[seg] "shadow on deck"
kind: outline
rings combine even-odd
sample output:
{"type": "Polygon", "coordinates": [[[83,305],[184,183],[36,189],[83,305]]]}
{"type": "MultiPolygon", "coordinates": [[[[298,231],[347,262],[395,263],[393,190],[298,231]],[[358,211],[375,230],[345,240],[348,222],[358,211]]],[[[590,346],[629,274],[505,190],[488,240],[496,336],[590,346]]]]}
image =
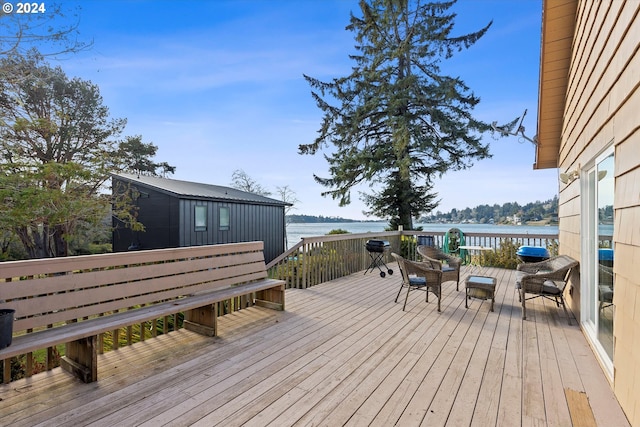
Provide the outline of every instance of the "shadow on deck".
{"type": "Polygon", "coordinates": [[[193,425],[277,425],[402,425],[478,425],[572,425],[629,426],[602,371],[575,320],[569,327],[562,311],[551,302],[537,298],[527,304],[528,320],[521,321],[521,309],[514,287],[514,270],[486,269],[498,281],[495,312],[489,312],[490,301],[471,300],[469,309],[464,308],[464,289],[456,293],[453,281],[443,285],[442,313],[437,313],[435,300],[425,303],[423,292],[412,292],[405,313],[394,299],[399,287],[399,274],[383,278],[362,272],[308,289],[287,289],[287,312],[277,312],[256,307],[221,317],[219,337],[208,338],[183,330],[99,356],[99,382],[82,384],[58,369],[0,387],[0,425],[193,425]]]}

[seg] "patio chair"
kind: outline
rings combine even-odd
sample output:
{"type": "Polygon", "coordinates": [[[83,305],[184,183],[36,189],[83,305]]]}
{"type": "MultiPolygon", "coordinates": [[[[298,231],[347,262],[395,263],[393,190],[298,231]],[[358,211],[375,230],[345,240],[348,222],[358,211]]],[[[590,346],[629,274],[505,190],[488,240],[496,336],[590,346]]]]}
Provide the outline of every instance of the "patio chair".
{"type": "Polygon", "coordinates": [[[460,270],[462,262],[461,258],[443,252],[436,247],[428,246],[418,246],[417,251],[425,263],[429,264],[429,268],[437,269],[442,271],[442,282],[451,281],[456,281],[456,290],[459,291],[460,270]]]}
{"type": "Polygon", "coordinates": [[[558,307],[562,306],[570,326],[571,320],[567,310],[563,296],[563,292],[570,277],[571,270],[579,265],[578,261],[566,255],[559,255],[540,262],[518,264],[516,278],[516,288],[519,292],[519,300],[522,304],[522,320],[526,319],[526,301],[534,298],[541,297],[555,301],[558,307]],[[534,294],[534,296],[527,298],[525,294],[534,294]]]}
{"type": "Polygon", "coordinates": [[[424,290],[426,294],[425,302],[429,302],[428,297],[430,291],[438,298],[438,312],[441,312],[441,289],[442,271],[430,268],[424,264],[407,260],[395,253],[390,254],[396,259],[402,278],[401,286],[395,300],[397,302],[403,288],[406,287],[407,291],[403,307],[404,312],[408,300],[409,292],[413,290],[424,290]]]}

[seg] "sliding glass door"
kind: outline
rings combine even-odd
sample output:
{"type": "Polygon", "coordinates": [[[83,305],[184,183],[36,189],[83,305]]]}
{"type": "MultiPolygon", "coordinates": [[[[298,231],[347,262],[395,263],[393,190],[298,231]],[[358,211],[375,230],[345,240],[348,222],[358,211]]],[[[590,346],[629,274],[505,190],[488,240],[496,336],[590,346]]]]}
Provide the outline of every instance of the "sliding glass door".
{"type": "Polygon", "coordinates": [[[615,307],[613,303],[614,285],[613,267],[614,263],[614,247],[613,243],[614,225],[614,156],[612,148],[596,159],[595,163],[582,178],[587,178],[582,183],[583,206],[582,225],[583,230],[581,279],[582,283],[582,321],[604,364],[613,374],[613,327],[615,307]]]}

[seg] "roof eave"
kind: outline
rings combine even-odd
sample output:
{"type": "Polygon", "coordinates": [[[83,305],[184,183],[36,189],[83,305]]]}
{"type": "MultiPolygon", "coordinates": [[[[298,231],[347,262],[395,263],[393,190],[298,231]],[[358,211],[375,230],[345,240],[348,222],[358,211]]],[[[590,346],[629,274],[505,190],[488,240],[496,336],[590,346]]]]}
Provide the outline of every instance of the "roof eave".
{"type": "Polygon", "coordinates": [[[543,0],[539,89],[536,158],[533,168],[537,169],[554,168],[558,167],[567,89],[569,81],[569,74],[578,0],[543,0]]]}

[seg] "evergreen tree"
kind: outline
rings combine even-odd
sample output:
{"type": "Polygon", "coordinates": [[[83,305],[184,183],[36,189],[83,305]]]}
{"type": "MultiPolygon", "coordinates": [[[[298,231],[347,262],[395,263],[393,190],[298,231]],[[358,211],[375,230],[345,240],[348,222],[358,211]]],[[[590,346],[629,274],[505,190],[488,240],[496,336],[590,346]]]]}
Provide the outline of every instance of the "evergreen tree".
{"type": "Polygon", "coordinates": [[[299,145],[300,154],[313,154],[332,145],[334,150],[325,156],[329,163],[330,178],[314,177],[318,182],[329,189],[321,194],[338,199],[341,206],[349,204],[351,189],[362,182],[380,190],[362,196],[370,210],[367,214],[389,218],[393,228],[400,224],[406,229],[413,229],[413,218],[432,210],[438,205],[437,194],[432,192],[434,176],[471,166],[473,161],[489,157],[488,146],[480,142],[480,133],[491,129],[488,125],[473,118],[471,112],[479,100],[460,78],[442,75],[440,65],[442,60],[450,58],[456,52],[469,47],[485,34],[491,23],[477,32],[460,36],[452,36],[455,14],[448,11],[456,1],[423,3],[411,0],[361,0],[360,5],[362,17],[351,16],[347,29],[355,34],[357,54],[349,56],[355,62],[350,75],[325,82],[305,75],[317,105],[324,113],[319,135],[313,143],[299,145]]]}
{"type": "MultiPolygon", "coordinates": [[[[111,119],[96,84],[76,78],[70,79],[61,68],[49,66],[37,52],[31,50],[27,56],[12,54],[0,59],[0,70],[11,70],[0,81],[0,233],[10,232],[16,234],[30,258],[67,256],[69,248],[68,244],[82,232],[102,223],[112,209],[115,216],[121,211],[127,214],[131,205],[124,200],[111,201],[101,190],[111,173],[130,168],[133,157],[137,166],[150,164],[147,158],[151,152],[136,153],[131,150],[148,147],[134,137],[121,144],[115,138],[120,135],[126,123],[125,119],[111,119]]],[[[135,217],[129,216],[132,226],[136,226],[135,217]]]]}
{"type": "Polygon", "coordinates": [[[159,148],[152,143],[143,143],[141,135],[127,137],[119,145],[119,154],[123,160],[125,170],[135,174],[149,175],[154,176],[165,176],[170,173],[175,173],[176,168],[165,162],[158,163],[153,160],[159,148]]]}

